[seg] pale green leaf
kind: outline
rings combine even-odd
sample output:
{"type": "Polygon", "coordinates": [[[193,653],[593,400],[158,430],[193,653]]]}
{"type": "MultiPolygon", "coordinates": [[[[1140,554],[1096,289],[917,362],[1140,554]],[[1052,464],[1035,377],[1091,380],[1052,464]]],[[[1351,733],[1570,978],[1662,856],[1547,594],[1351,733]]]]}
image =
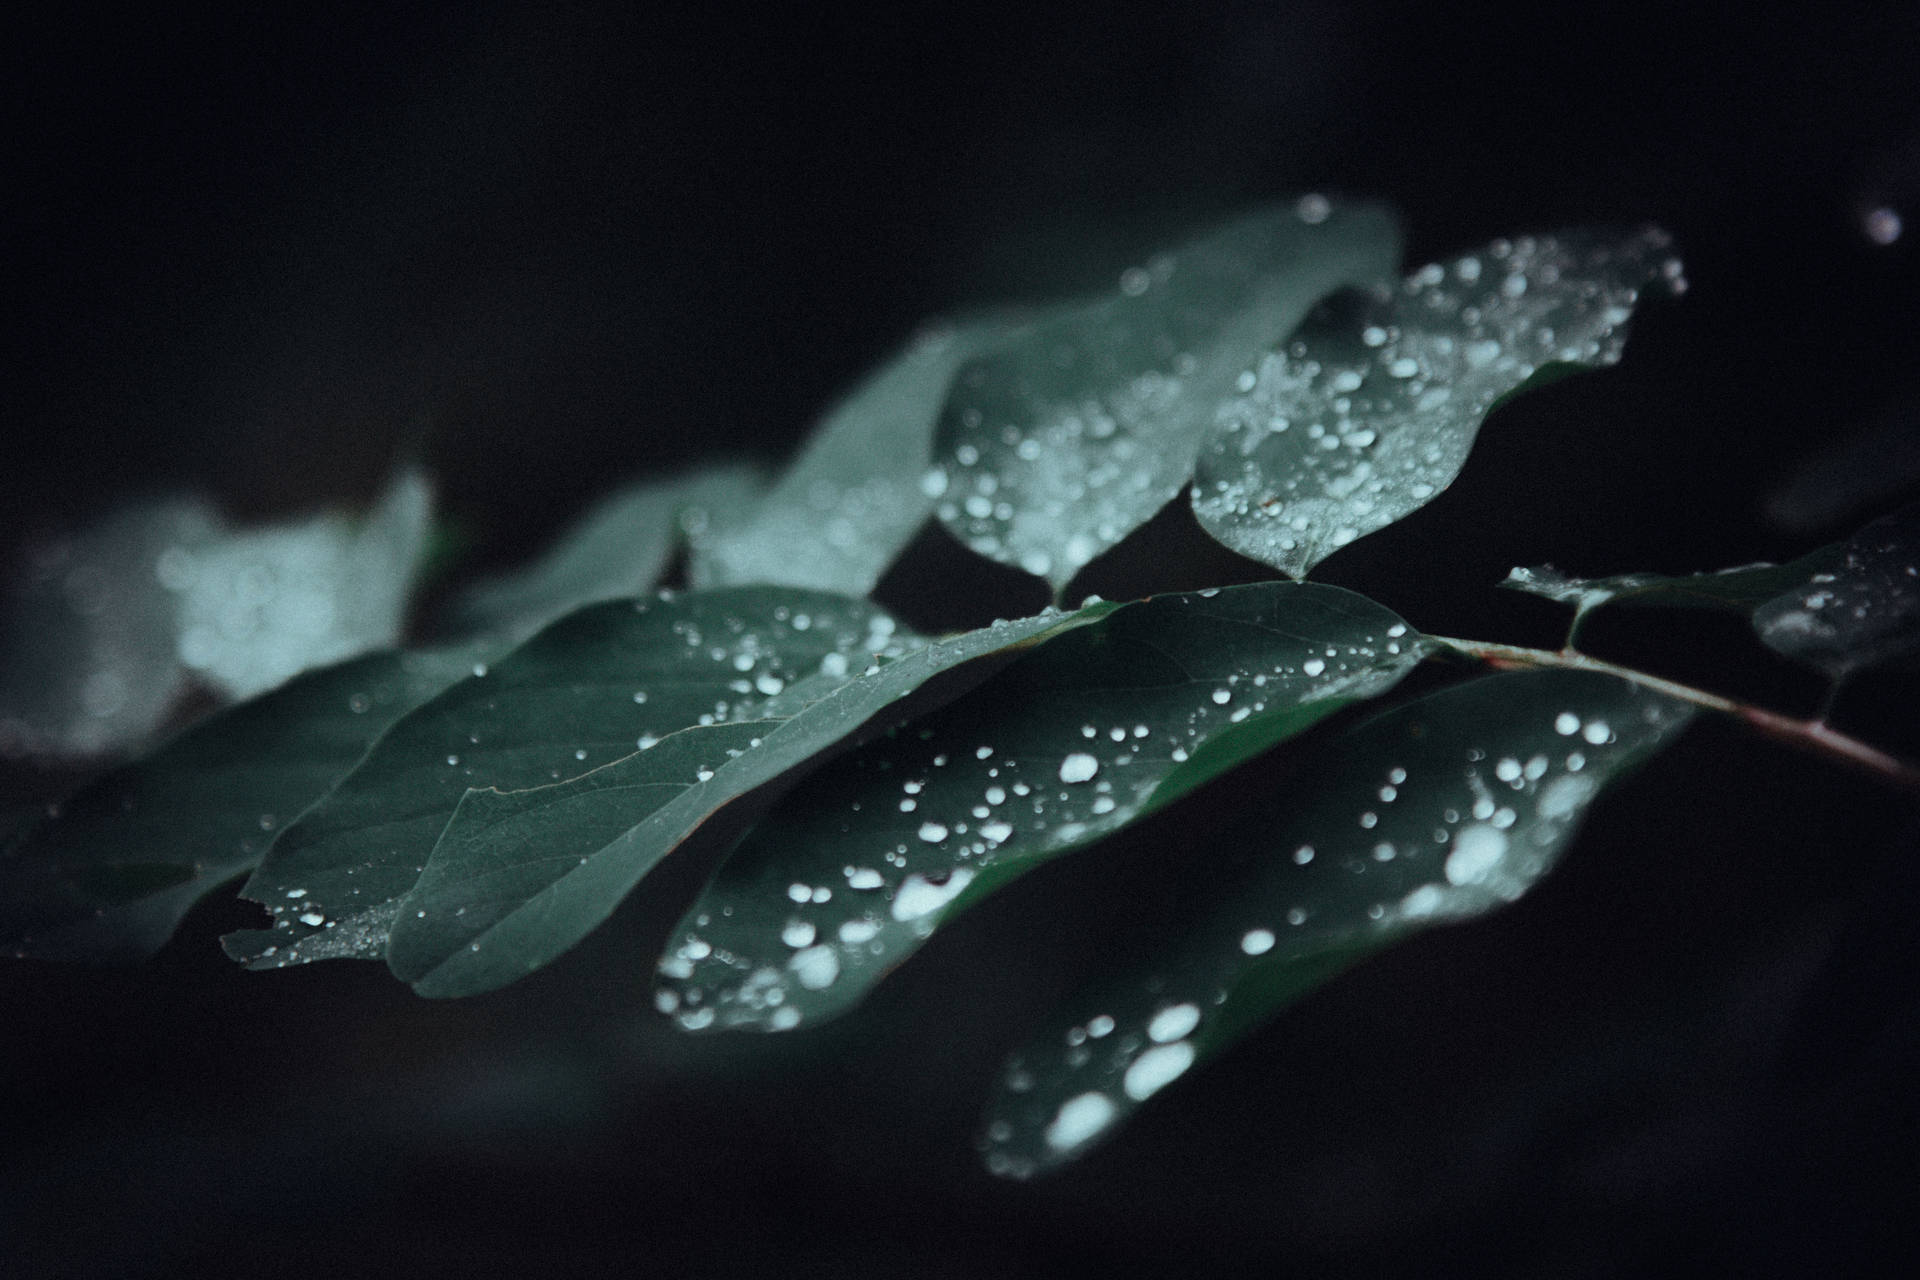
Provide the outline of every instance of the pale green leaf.
{"type": "Polygon", "coordinates": [[[1019,333],[1023,322],[1008,316],[986,316],[954,324],[929,327],[859,385],[825,417],[788,471],[752,512],[724,532],[697,542],[688,573],[694,586],[772,583],[867,595],[926,520],[946,477],[929,467],[933,426],[956,370],[969,359],[1019,333]]]}
{"type": "Polygon", "coordinates": [[[1332,552],[1417,510],[1450,484],[1462,468],[1484,418],[1502,398],[1566,365],[1607,365],[1618,361],[1632,309],[1642,289],[1655,282],[1683,288],[1665,233],[1649,230],[1624,239],[1582,232],[1495,242],[1484,251],[1416,271],[1389,295],[1345,296],[1316,311],[1281,352],[1270,353],[1222,405],[1197,463],[1192,498],[1195,514],[1209,533],[1231,549],[1299,578],[1332,552]]]}
{"type": "Polygon", "coordinates": [[[978,553],[1021,568],[1062,589],[1082,566],[1144,523],[1185,487],[1217,404],[1232,393],[1238,377],[1297,325],[1317,300],[1341,286],[1370,284],[1390,276],[1399,261],[1400,231],[1392,213],[1375,204],[1331,204],[1319,196],[1240,218],[1124,274],[1116,294],[1040,321],[1021,338],[963,368],[941,413],[934,452],[947,480],[936,513],[953,534],[978,553]]]}
{"type": "Polygon", "coordinates": [[[1026,1177],[1081,1155],[1160,1089],[1233,1044],[1315,987],[1370,954],[1440,922],[1471,918],[1518,898],[1550,870],[1603,786],[1676,735],[1693,708],[1612,676],[1574,671],[1528,671],[1479,677],[1391,710],[1320,745],[1314,764],[1280,793],[1253,798],[1219,843],[1246,855],[1214,880],[1168,947],[1131,951],[1112,977],[1075,997],[1009,1062],[990,1107],[983,1146],[990,1169],[1005,1176],[1026,1177]]]}
{"type": "Polygon", "coordinates": [[[1837,680],[1863,667],[1905,660],[1920,654],[1920,503],[1913,503],[1866,526],[1841,545],[1837,563],[1756,608],[1752,620],[1763,642],[1782,655],[1821,668],[1837,680]]]}

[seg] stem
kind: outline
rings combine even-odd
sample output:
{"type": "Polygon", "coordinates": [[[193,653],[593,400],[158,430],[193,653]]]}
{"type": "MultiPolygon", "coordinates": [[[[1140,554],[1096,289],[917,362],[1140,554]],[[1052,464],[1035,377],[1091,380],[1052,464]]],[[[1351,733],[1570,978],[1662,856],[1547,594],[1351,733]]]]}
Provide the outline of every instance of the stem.
{"type": "Polygon", "coordinates": [[[1920,791],[1920,769],[1828,726],[1821,717],[1801,720],[1633,669],[1610,663],[1570,649],[1557,652],[1488,642],[1431,636],[1437,643],[1502,669],[1549,668],[1590,671],[1613,675],[1674,698],[1738,718],[1762,734],[1840,762],[1904,789],[1920,791]]]}

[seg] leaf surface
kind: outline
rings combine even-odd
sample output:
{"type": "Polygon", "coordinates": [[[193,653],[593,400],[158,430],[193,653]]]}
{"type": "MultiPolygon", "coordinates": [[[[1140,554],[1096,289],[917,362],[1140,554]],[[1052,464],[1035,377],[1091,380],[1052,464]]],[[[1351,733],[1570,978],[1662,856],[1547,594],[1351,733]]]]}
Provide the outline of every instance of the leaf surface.
{"type": "Polygon", "coordinates": [[[1306,198],[1292,206],[1269,208],[1229,223],[1124,275],[1118,293],[1042,320],[1017,340],[963,367],[940,414],[934,452],[947,480],[935,511],[951,532],[972,550],[1046,579],[1059,592],[1082,566],[1147,521],[1185,486],[1217,403],[1231,393],[1237,377],[1298,324],[1317,300],[1340,286],[1373,283],[1394,271],[1400,252],[1399,224],[1385,207],[1306,198]]]}
{"type": "Polygon", "coordinates": [[[784,691],[788,683],[826,670],[844,677],[894,641],[892,617],[860,601],[791,589],[739,588],[588,606],[555,623],[491,666],[482,666],[395,724],[327,799],[281,835],[244,890],[275,917],[271,928],[228,935],[228,954],[259,968],[341,956],[376,958],[384,952],[390,922],[469,787],[527,788],[571,778],[691,725],[754,718],[759,702],[784,691]]]}
{"type": "Polygon", "coordinates": [[[0,858],[0,947],[21,957],[115,961],[144,959],[166,941],[195,901],[254,866],[277,831],[293,821],[351,770],[384,728],[468,671],[477,654],[466,649],[411,654],[383,652],[303,675],[258,699],[215,713],[142,760],[117,769],[79,791],[37,822],[0,858]]]}
{"type": "Polygon", "coordinates": [[[1385,692],[1411,669],[1431,647],[1390,611],[1339,588],[1267,583],[1126,604],[1097,625],[1057,637],[942,710],[846,756],[805,780],[770,812],[726,862],[679,927],[662,966],[662,1001],[687,1029],[745,1027],[777,1031],[843,1013],[954,913],[1043,862],[1094,842],[1350,704],[1385,692]]]}
{"type": "Polygon", "coordinates": [[[1725,611],[1746,614],[1783,592],[1807,584],[1815,575],[1830,571],[1842,559],[1840,546],[1825,547],[1787,564],[1756,563],[1717,571],[1675,576],[1639,572],[1592,579],[1571,577],[1549,566],[1515,567],[1499,585],[1573,606],[1577,622],[1602,605],[1613,603],[1725,611]]]}
{"type": "Polygon", "coordinates": [[[1497,241],[1482,252],[1416,271],[1389,295],[1345,295],[1316,310],[1282,352],[1268,353],[1234,396],[1224,396],[1198,460],[1191,502],[1201,525],[1225,546],[1299,578],[1337,549],[1415,512],[1458,476],[1486,414],[1517,389],[1577,365],[1607,365],[1618,361],[1630,313],[1643,287],[1657,281],[1683,288],[1665,233],[1651,230],[1621,240],[1583,232],[1497,241]]]}
{"type": "Polygon", "coordinates": [[[388,952],[389,965],[424,996],[462,996],[502,986],[551,961],[604,920],[639,881],[718,810],[850,740],[937,677],[978,676],[1035,643],[1096,621],[1113,607],[1098,603],[1071,614],[1048,613],[885,654],[833,692],[797,708],[774,697],[754,710],[761,715],[786,714],[784,719],[690,727],[642,751],[566,783],[517,792],[469,791],[398,914],[388,952]]]}
{"type": "Polygon", "coordinates": [[[987,316],[927,329],[858,386],[826,416],[791,467],[752,512],[728,530],[697,543],[689,574],[694,587],[770,582],[866,596],[926,520],[945,481],[944,473],[929,470],[933,427],[955,372],[965,361],[1020,332],[1022,322],[1007,316],[987,316]]]}
{"type": "Polygon", "coordinates": [[[1600,789],[1675,735],[1692,713],[1689,706],[1614,677],[1587,672],[1533,671],[1483,676],[1392,709],[1340,735],[1284,793],[1258,799],[1221,839],[1223,847],[1245,851],[1240,866],[1216,878],[1167,947],[1131,951],[1114,976],[1078,995],[1010,1061],[990,1106],[983,1148],[991,1170],[1023,1178],[1082,1155],[1150,1097],[1200,1063],[1221,1053],[1297,999],[1373,952],[1440,922],[1471,918],[1519,897],[1551,869],[1600,789]]]}
{"type": "Polygon", "coordinates": [[[1836,681],[1863,667],[1910,659],[1920,652],[1920,503],[1911,504],[1867,525],[1842,544],[1837,562],[1755,609],[1753,623],[1763,643],[1785,656],[1823,669],[1836,681]]]}

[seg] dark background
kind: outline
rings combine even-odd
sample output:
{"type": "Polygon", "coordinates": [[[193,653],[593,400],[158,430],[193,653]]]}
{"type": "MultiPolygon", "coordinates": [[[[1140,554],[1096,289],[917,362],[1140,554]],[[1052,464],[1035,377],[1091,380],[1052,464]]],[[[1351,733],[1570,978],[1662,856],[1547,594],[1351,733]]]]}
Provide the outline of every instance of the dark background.
{"type": "MultiPolygon", "coordinates": [[[[1316,3],[739,10],[718,6],[379,6],[14,17],[1,47],[9,121],[4,200],[11,318],[0,483],[6,549],[149,491],[198,487],[252,519],[369,498],[396,458],[424,457],[476,570],[523,556],[613,483],[723,453],[780,458],[824,404],[930,314],[1092,288],[1212,215],[1309,188],[1389,199],[1410,221],[1409,266],[1525,230],[1656,221],[1675,233],[1693,289],[1643,311],[1621,367],[1534,394],[1494,415],[1462,480],[1419,515],[1340,554],[1316,576],[1369,592],[1431,631],[1553,645],[1559,613],[1491,587],[1512,564],[1685,571],[1797,554],[1912,496],[1919,473],[1915,238],[1920,228],[1920,12],[1911,3],[1778,13],[1712,6],[1389,7],[1316,3]],[[1882,246],[1862,219],[1882,206],[1907,214],[1908,235],[1882,246]]],[[[1430,936],[1354,972],[1164,1099],[1073,1172],[1027,1187],[987,1179],[968,1144],[999,1057],[1164,894],[1204,874],[1208,851],[1179,816],[1046,873],[955,925],[846,1024],[776,1039],[677,1037],[646,1009],[650,959],[700,872],[682,868],[563,963],[501,994],[448,1005],[420,1001],[370,965],[245,975],[214,944],[245,910],[211,903],[150,966],[106,972],[14,963],[0,972],[0,1243],[26,1275],[639,1273],[721,1275],[1643,1274],[1657,1263],[1746,1274],[1867,1273],[1915,1260],[1920,840],[1910,799],[1711,723],[1603,802],[1560,873],[1496,919],[1430,936]]],[[[1601,652],[1806,713],[1819,689],[1720,620],[1640,614],[1593,625],[1601,652]]],[[[975,622],[1040,600],[930,532],[881,591],[925,624],[975,622]]],[[[1173,512],[1084,579],[1110,597],[1253,575],[1173,512]]],[[[1836,709],[1843,726],[1920,756],[1915,680],[1865,679],[1836,709]]],[[[9,791],[57,783],[9,765],[9,791]]],[[[1199,798],[1224,808],[1255,774],[1199,798]]]]}

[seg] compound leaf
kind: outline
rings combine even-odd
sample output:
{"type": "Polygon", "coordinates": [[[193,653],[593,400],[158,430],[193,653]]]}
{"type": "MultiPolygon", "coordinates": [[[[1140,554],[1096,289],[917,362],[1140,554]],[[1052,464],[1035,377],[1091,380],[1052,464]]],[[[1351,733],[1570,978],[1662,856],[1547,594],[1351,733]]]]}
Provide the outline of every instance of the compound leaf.
{"type": "Polygon", "coordinates": [[[1674,736],[1693,708],[1614,676],[1567,670],[1488,675],[1394,708],[1324,744],[1316,763],[1280,794],[1256,799],[1221,839],[1223,847],[1245,850],[1241,865],[1218,878],[1169,947],[1133,952],[1118,974],[1076,997],[1008,1064],[989,1109],[983,1149],[992,1171],[1017,1178],[1044,1171],[1084,1153],[1142,1103],[1197,1064],[1223,1052],[1294,1001],[1368,955],[1440,922],[1474,917],[1521,896],[1552,867],[1601,788],[1674,736]]]}
{"type": "Polygon", "coordinates": [[[637,883],[720,809],[860,735],[876,717],[892,712],[939,676],[950,698],[954,680],[981,677],[1035,643],[1096,621],[1114,606],[1096,603],[1071,614],[1048,613],[909,648],[897,645],[830,693],[799,707],[775,697],[753,709],[762,721],[691,726],[639,752],[565,783],[516,792],[468,791],[399,912],[388,949],[389,966],[424,996],[462,996],[500,987],[553,960],[606,918],[637,883]]]}
{"type": "Polygon", "coordinates": [[[948,706],[827,766],[790,792],[730,856],[677,931],[662,968],[661,1002],[687,1029],[742,1027],[778,1031],[842,1013],[920,945],[943,920],[1047,860],[1094,842],[1348,705],[1390,689],[1430,648],[1389,610],[1339,588],[1267,583],[1156,599],[1121,607],[1098,625],[1057,637],[948,706]]]}

